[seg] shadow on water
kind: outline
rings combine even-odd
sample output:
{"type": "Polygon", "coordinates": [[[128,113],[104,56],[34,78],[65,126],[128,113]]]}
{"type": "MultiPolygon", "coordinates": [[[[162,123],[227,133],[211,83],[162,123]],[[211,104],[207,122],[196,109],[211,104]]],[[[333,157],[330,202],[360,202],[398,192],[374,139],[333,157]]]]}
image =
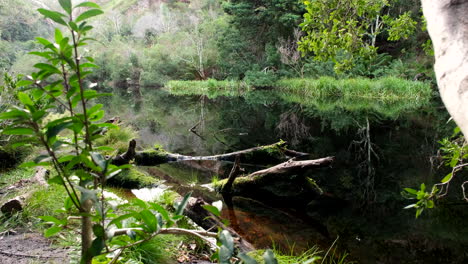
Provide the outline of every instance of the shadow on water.
{"type": "MultiPolygon", "coordinates": [[[[445,171],[432,166],[430,158],[438,149],[437,141],[452,130],[446,125],[447,113],[427,100],[401,100],[397,101],[367,100],[348,100],[311,98],[295,94],[270,91],[252,91],[241,96],[220,96],[213,94],[174,95],[159,89],[142,89],[143,97],[136,110],[131,107],[123,109],[122,105],[131,105],[132,97],[115,95],[107,104],[111,114],[117,115],[140,132],[139,144],[148,147],[158,144],[168,151],[190,155],[205,155],[227,152],[275,142],[281,139],[286,140],[293,149],[310,153],[313,159],[333,155],[337,160],[330,169],[307,172],[305,176],[313,178],[324,191],[324,195],[293,203],[280,204],[268,200],[260,202],[244,197],[235,197],[227,202],[223,214],[235,229],[258,247],[269,247],[273,244],[286,248],[293,247],[299,251],[316,244],[326,250],[339,235],[339,248],[349,251],[352,258],[364,263],[467,263],[468,228],[465,223],[468,216],[467,206],[441,202],[438,208],[416,220],[412,211],[401,209],[410,202],[404,199],[399,192],[405,187],[414,187],[425,181],[426,185],[439,181],[445,171]]],[[[233,165],[214,162],[194,162],[182,164],[168,164],[146,169],[153,175],[162,179],[175,190],[182,194],[194,189],[194,194],[212,202],[223,198],[199,186],[211,182],[213,178],[223,179],[233,165]]]]}

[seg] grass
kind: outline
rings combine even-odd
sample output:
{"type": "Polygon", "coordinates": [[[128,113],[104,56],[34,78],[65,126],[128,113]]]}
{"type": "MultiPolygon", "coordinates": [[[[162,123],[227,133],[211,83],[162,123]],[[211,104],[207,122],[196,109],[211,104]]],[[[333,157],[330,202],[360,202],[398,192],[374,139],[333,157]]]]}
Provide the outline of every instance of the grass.
{"type": "Polygon", "coordinates": [[[211,79],[204,81],[170,81],[166,84],[165,88],[169,90],[172,94],[179,95],[197,95],[201,94],[206,95],[210,98],[221,96],[240,96],[247,92],[252,90],[253,88],[249,85],[244,82],[228,80],[219,81],[211,79]]]}
{"type": "MultiPolygon", "coordinates": [[[[388,101],[399,100],[426,100],[431,97],[431,89],[428,83],[416,81],[411,81],[394,77],[385,77],[377,79],[358,78],[350,79],[337,79],[330,77],[322,77],[318,79],[283,79],[276,82],[273,87],[275,91],[281,91],[296,94],[308,98],[312,97],[329,98],[362,98],[388,101]]],[[[229,80],[219,81],[210,79],[205,81],[171,81],[164,87],[173,94],[178,95],[198,95],[200,94],[214,97],[219,96],[239,96],[254,89],[243,82],[229,80]]]]}
{"type": "MultiPolygon", "coordinates": [[[[96,140],[96,146],[104,146],[113,148],[115,152],[120,153],[124,153],[128,148],[129,141],[138,137],[138,134],[133,127],[129,126],[123,126],[115,129],[111,129],[105,133],[102,137],[96,140]]],[[[104,152],[103,154],[107,155],[111,155],[116,153],[104,152]]]]}
{"type": "Polygon", "coordinates": [[[318,79],[284,79],[277,82],[275,88],[285,92],[289,92],[306,97],[337,98],[361,98],[388,101],[403,100],[426,100],[431,97],[431,89],[428,83],[413,81],[392,77],[387,77],[376,79],[357,78],[355,79],[343,79],[339,80],[329,77],[322,77],[318,79]]]}
{"type": "MultiPolygon", "coordinates": [[[[299,254],[295,254],[293,247],[289,252],[285,252],[277,248],[273,244],[273,248],[272,250],[279,264],[294,264],[298,263],[321,264],[352,264],[356,262],[347,260],[349,254],[345,253],[339,253],[336,248],[332,246],[327,252],[324,252],[315,246],[299,254]]],[[[265,252],[265,250],[258,250],[247,253],[252,257],[259,263],[264,263],[263,259],[263,255],[265,252]]]]}

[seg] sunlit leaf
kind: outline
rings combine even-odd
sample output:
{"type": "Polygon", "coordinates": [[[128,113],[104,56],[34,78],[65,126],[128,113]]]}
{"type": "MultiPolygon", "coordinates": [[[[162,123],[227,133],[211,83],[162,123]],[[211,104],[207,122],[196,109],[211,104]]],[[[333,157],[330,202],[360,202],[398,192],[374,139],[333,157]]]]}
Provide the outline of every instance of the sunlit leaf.
{"type": "Polygon", "coordinates": [[[63,17],[65,17],[65,15],[61,13],[54,11],[48,10],[41,8],[39,8],[38,11],[40,13],[46,17],[54,21],[55,22],[65,26],[67,25],[63,17]]]}
{"type": "Polygon", "coordinates": [[[87,19],[95,16],[100,15],[104,13],[102,10],[98,9],[90,9],[92,10],[88,10],[79,15],[75,21],[76,23],[87,19]]]}
{"type": "Polygon", "coordinates": [[[88,2],[83,2],[79,4],[76,6],[74,7],[76,8],[83,7],[87,7],[100,9],[100,6],[97,4],[93,2],[90,2],[86,1],[88,2]]]}
{"type": "Polygon", "coordinates": [[[59,0],[59,2],[62,8],[69,14],[71,14],[72,10],[72,5],[71,0],[59,0]]]}
{"type": "Polygon", "coordinates": [[[62,230],[62,227],[58,226],[53,226],[45,230],[44,236],[47,238],[52,236],[58,233],[62,230]]]}

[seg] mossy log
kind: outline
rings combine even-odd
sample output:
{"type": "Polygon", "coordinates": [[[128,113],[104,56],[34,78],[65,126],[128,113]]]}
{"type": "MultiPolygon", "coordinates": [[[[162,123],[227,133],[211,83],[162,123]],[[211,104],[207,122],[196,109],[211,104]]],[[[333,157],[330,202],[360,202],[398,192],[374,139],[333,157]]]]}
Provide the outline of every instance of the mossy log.
{"type": "Polygon", "coordinates": [[[269,145],[261,146],[233,152],[229,153],[207,156],[190,156],[172,153],[166,151],[161,149],[155,149],[143,151],[136,151],[136,140],[131,140],[127,152],[114,158],[113,163],[119,165],[128,163],[132,161],[137,165],[142,166],[153,166],[170,162],[206,160],[225,161],[234,162],[238,155],[241,163],[272,164],[296,157],[301,157],[309,155],[308,153],[299,152],[292,150],[286,149],[286,142],[282,141],[269,145]]]}
{"type": "MultiPolygon", "coordinates": [[[[43,186],[48,186],[46,179],[49,175],[49,171],[42,167],[37,167],[35,175],[32,179],[22,180],[6,188],[7,191],[14,191],[22,188],[28,185],[36,183],[43,186]]],[[[0,207],[0,211],[5,215],[9,215],[13,213],[18,211],[22,211],[25,205],[25,201],[34,193],[34,190],[28,192],[15,197],[11,199],[6,202],[0,207]]]]}
{"type": "Polygon", "coordinates": [[[334,161],[334,157],[321,158],[321,159],[297,161],[291,160],[266,169],[255,172],[244,176],[222,180],[216,183],[214,187],[220,192],[234,196],[250,197],[260,201],[281,202],[308,200],[311,196],[318,195],[317,187],[306,178],[301,175],[308,169],[324,167],[328,166],[334,161]]]}

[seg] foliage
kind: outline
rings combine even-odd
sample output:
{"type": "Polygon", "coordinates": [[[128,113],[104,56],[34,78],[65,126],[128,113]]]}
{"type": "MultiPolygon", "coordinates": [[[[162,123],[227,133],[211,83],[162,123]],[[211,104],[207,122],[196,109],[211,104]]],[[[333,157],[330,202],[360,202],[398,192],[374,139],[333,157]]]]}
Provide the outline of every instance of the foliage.
{"type": "Polygon", "coordinates": [[[304,0],[307,12],[304,16],[304,21],[301,25],[302,29],[306,34],[299,43],[299,49],[305,54],[311,52],[316,60],[326,61],[332,59],[335,63],[335,70],[340,71],[351,69],[357,58],[363,58],[367,59],[375,56],[377,52],[376,42],[378,37],[386,30],[388,31],[388,40],[395,41],[401,38],[407,38],[411,33],[415,31],[416,23],[411,17],[411,13],[406,12],[397,17],[393,17],[384,14],[385,8],[395,3],[395,1],[381,0],[363,1],[357,0],[353,0],[344,5],[339,0],[327,1],[323,0],[313,1],[304,0]]]}
{"type": "MultiPolygon", "coordinates": [[[[417,190],[410,188],[404,188],[404,192],[401,193],[405,198],[418,200],[416,203],[406,206],[405,209],[416,208],[416,218],[420,216],[424,209],[429,209],[434,208],[436,200],[444,197],[449,194],[450,183],[455,181],[457,172],[459,175],[468,165],[467,161],[468,159],[468,147],[459,127],[456,127],[451,138],[445,138],[439,142],[441,146],[440,150],[442,153],[441,157],[445,166],[449,167],[451,170],[440,182],[433,185],[431,191],[426,191],[426,185],[422,183],[419,190],[417,190]]],[[[461,186],[463,199],[468,202],[468,196],[465,185],[468,184],[468,181],[462,181],[461,186]]]]}
{"type": "Polygon", "coordinates": [[[303,7],[297,0],[264,0],[258,1],[237,0],[233,1],[225,1],[223,4],[224,11],[229,15],[229,27],[226,28],[219,39],[218,44],[220,55],[218,63],[224,76],[236,79],[243,79],[245,73],[251,70],[255,70],[268,68],[280,70],[283,67],[276,47],[280,39],[288,39],[293,38],[294,30],[298,25],[301,17],[304,11],[303,7]]]}
{"type": "MultiPolygon", "coordinates": [[[[67,194],[63,208],[64,213],[80,216],[82,220],[81,233],[82,252],[81,263],[88,264],[105,249],[107,253],[117,252],[113,258],[117,259],[123,251],[119,248],[126,248],[150,240],[160,233],[162,229],[174,225],[176,221],[182,218],[181,213],[188,197],[179,205],[174,216],[170,216],[166,210],[157,204],[150,204],[134,199],[133,208],[122,207],[126,214],[117,216],[114,207],[107,204],[104,189],[107,181],[129,166],[114,166],[111,159],[104,156],[102,151],[113,151],[109,146],[96,147],[96,140],[101,137],[102,129],[115,128],[113,124],[99,122],[105,115],[101,104],[92,104],[94,99],[105,95],[92,89],[93,85],[86,87],[85,77],[90,74],[90,68],[96,67],[91,57],[81,55],[82,47],[94,39],[86,36],[93,27],[87,21],[103,12],[95,2],[83,2],[73,7],[71,0],[58,0],[63,13],[45,9],[37,10],[45,17],[61,25],[70,33],[67,37],[60,29],[56,29],[53,42],[43,38],[37,38],[38,43],[44,47],[42,51],[31,52],[31,54],[41,57],[44,61],[33,65],[38,70],[30,75],[29,79],[15,82],[15,95],[18,100],[15,106],[0,114],[0,120],[8,120],[8,125],[1,130],[3,135],[23,136],[20,145],[33,144],[40,144],[47,152],[22,166],[35,166],[42,165],[54,167],[56,174],[48,182],[62,186],[67,194]],[[50,113],[64,111],[66,116],[55,120],[47,118],[50,113]],[[114,228],[128,228],[122,221],[127,219],[134,219],[130,227],[119,234],[114,228]],[[75,15],[74,10],[81,7],[81,12],[75,15]]],[[[61,219],[48,215],[41,218],[53,225],[44,232],[47,237],[56,234],[68,225],[69,218],[61,219]]]]}

